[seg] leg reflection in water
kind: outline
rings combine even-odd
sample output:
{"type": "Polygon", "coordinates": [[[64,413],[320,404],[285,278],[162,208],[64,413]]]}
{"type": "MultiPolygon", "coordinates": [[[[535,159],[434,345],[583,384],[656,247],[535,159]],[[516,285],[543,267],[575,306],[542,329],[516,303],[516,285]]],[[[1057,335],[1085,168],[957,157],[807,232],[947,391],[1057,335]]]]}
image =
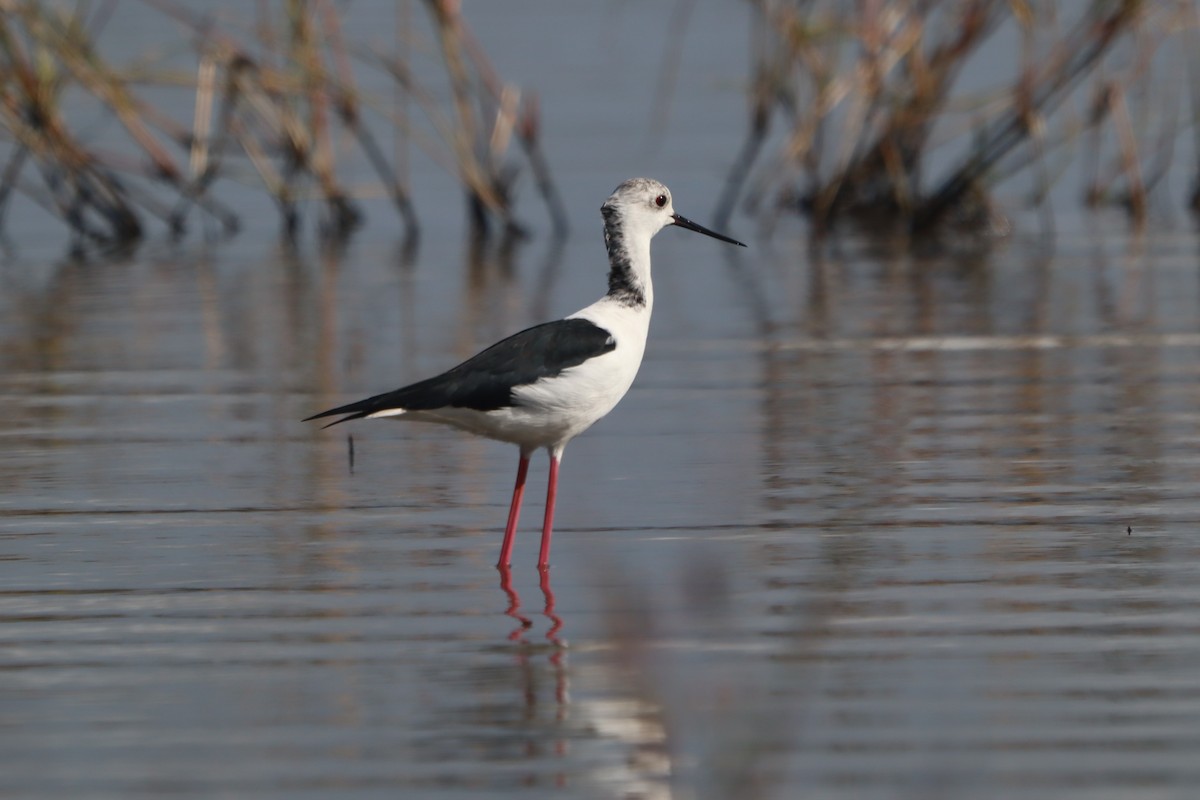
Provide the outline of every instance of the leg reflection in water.
{"type": "MultiPolygon", "coordinates": [[[[569,700],[565,660],[566,644],[558,638],[564,622],[555,610],[555,598],[550,582],[550,570],[540,570],[539,586],[545,599],[542,613],[550,622],[550,626],[545,635],[553,649],[548,659],[553,669],[555,692],[559,722],[565,720],[565,710],[569,700]]],[[[525,693],[527,705],[536,707],[538,694],[530,663],[531,645],[525,638],[526,634],[533,626],[533,620],[521,612],[521,602],[519,594],[512,586],[511,571],[506,565],[497,568],[500,574],[500,587],[506,596],[508,604],[504,613],[520,623],[507,636],[508,640],[522,645],[517,653],[517,662],[526,678],[525,693]]]]}
{"type": "MultiPolygon", "coordinates": [[[[507,597],[509,605],[503,613],[518,621],[519,625],[508,636],[509,641],[523,641],[526,633],[533,625],[533,620],[521,613],[521,598],[512,585],[511,569],[507,566],[501,566],[497,568],[500,575],[500,587],[507,597]]],[[[550,582],[550,570],[540,570],[540,579],[539,586],[545,599],[542,614],[552,623],[544,637],[550,642],[559,647],[566,646],[559,639],[559,632],[563,626],[563,621],[555,611],[555,597],[550,582]]],[[[556,657],[561,657],[561,652],[556,657]]]]}

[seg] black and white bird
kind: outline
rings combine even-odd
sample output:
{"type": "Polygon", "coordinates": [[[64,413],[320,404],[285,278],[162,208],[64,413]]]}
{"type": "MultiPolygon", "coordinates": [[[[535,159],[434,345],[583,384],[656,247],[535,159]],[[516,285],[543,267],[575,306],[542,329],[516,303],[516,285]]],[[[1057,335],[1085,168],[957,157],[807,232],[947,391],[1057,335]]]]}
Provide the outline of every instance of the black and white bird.
{"type": "Polygon", "coordinates": [[[619,185],[601,207],[609,262],[608,291],[601,299],[564,319],[538,325],[512,335],[444,373],[411,385],[319,413],[304,421],[344,414],[330,425],[357,419],[392,418],[445,424],[479,435],[519,446],[520,460],[498,566],[509,566],[531,454],[544,447],[551,459],[538,567],[548,568],[560,460],[566,444],[612,410],[630,388],[643,358],[653,303],[650,249],[651,237],[670,224],[743,247],[742,243],[712,231],[674,212],[670,190],[657,180],[636,177],[619,185]]]}

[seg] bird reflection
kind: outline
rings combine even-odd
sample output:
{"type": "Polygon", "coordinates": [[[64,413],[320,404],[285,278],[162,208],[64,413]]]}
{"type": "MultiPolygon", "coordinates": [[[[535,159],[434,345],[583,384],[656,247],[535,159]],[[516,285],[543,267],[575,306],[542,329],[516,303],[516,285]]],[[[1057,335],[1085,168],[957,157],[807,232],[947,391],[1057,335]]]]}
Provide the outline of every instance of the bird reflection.
{"type": "MultiPolygon", "coordinates": [[[[534,621],[521,612],[521,600],[517,591],[513,588],[510,568],[506,566],[497,567],[500,577],[500,587],[507,598],[508,605],[504,613],[517,621],[518,625],[507,636],[508,640],[521,644],[516,653],[516,664],[521,678],[527,715],[529,719],[535,719],[540,694],[538,676],[539,670],[530,662],[534,651],[525,637],[527,632],[532,629],[534,621]]],[[[566,667],[564,662],[565,646],[557,637],[564,623],[555,611],[555,597],[551,587],[549,570],[540,570],[539,586],[545,599],[542,614],[552,623],[544,636],[554,648],[548,659],[554,680],[555,722],[560,725],[565,723],[569,697],[566,667]]],[[[564,755],[566,750],[566,740],[558,737],[554,742],[554,750],[557,755],[564,755]]]]}
{"type": "MultiPolygon", "coordinates": [[[[543,615],[551,621],[551,626],[545,635],[546,639],[561,647],[562,645],[558,638],[558,634],[564,623],[555,611],[555,597],[550,584],[550,570],[540,570],[540,581],[539,585],[544,597],[545,603],[543,611],[543,615]]],[[[552,656],[552,661],[556,658],[561,658],[561,651],[552,656]]]]}
{"type": "Polygon", "coordinates": [[[507,597],[509,605],[504,613],[521,623],[506,637],[511,641],[522,641],[526,631],[532,627],[534,621],[520,613],[520,607],[521,601],[518,593],[511,587],[511,568],[503,565],[497,568],[500,574],[500,587],[507,597]]]}
{"type": "MultiPolygon", "coordinates": [[[[512,585],[511,567],[504,565],[497,567],[500,577],[500,587],[507,597],[508,605],[504,613],[516,620],[520,624],[506,637],[511,641],[525,641],[525,633],[533,627],[533,620],[521,612],[521,598],[512,585]]],[[[549,570],[539,570],[540,576],[539,587],[543,595],[544,603],[542,614],[552,623],[545,635],[546,639],[558,648],[565,646],[559,639],[559,633],[563,626],[563,621],[555,610],[555,596],[551,586],[549,570]]],[[[554,654],[551,660],[556,661],[561,658],[561,652],[554,654]]]]}

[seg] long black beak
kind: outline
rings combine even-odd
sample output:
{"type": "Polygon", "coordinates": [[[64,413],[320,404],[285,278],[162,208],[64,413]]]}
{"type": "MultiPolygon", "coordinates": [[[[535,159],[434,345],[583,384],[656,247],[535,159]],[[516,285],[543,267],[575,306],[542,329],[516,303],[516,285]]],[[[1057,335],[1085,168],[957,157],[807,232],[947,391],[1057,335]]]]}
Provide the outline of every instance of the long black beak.
{"type": "Polygon", "coordinates": [[[745,244],[734,239],[715,232],[700,225],[686,218],[679,214],[673,214],[672,216],[675,225],[700,233],[725,242],[745,247],[745,244]]]}

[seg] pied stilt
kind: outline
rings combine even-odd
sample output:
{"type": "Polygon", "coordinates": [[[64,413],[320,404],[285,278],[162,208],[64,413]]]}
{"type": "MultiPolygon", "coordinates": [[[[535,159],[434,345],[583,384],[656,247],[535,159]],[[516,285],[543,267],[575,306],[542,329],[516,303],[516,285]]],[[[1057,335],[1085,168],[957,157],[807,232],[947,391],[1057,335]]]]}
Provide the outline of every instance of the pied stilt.
{"type": "Polygon", "coordinates": [[[596,302],[562,320],[541,324],[510,336],[442,374],[408,386],[319,413],[304,421],[344,414],[330,425],[361,418],[397,418],[446,424],[471,433],[517,445],[521,453],[498,566],[509,566],[531,453],[545,447],[551,460],[538,567],[548,568],[560,460],[566,444],[608,413],[628,391],[642,361],[653,304],[650,241],[659,230],[671,224],[744,247],[742,243],[712,231],[674,212],[670,191],[661,182],[639,177],[621,183],[601,207],[610,265],[607,294],[596,302]]]}

